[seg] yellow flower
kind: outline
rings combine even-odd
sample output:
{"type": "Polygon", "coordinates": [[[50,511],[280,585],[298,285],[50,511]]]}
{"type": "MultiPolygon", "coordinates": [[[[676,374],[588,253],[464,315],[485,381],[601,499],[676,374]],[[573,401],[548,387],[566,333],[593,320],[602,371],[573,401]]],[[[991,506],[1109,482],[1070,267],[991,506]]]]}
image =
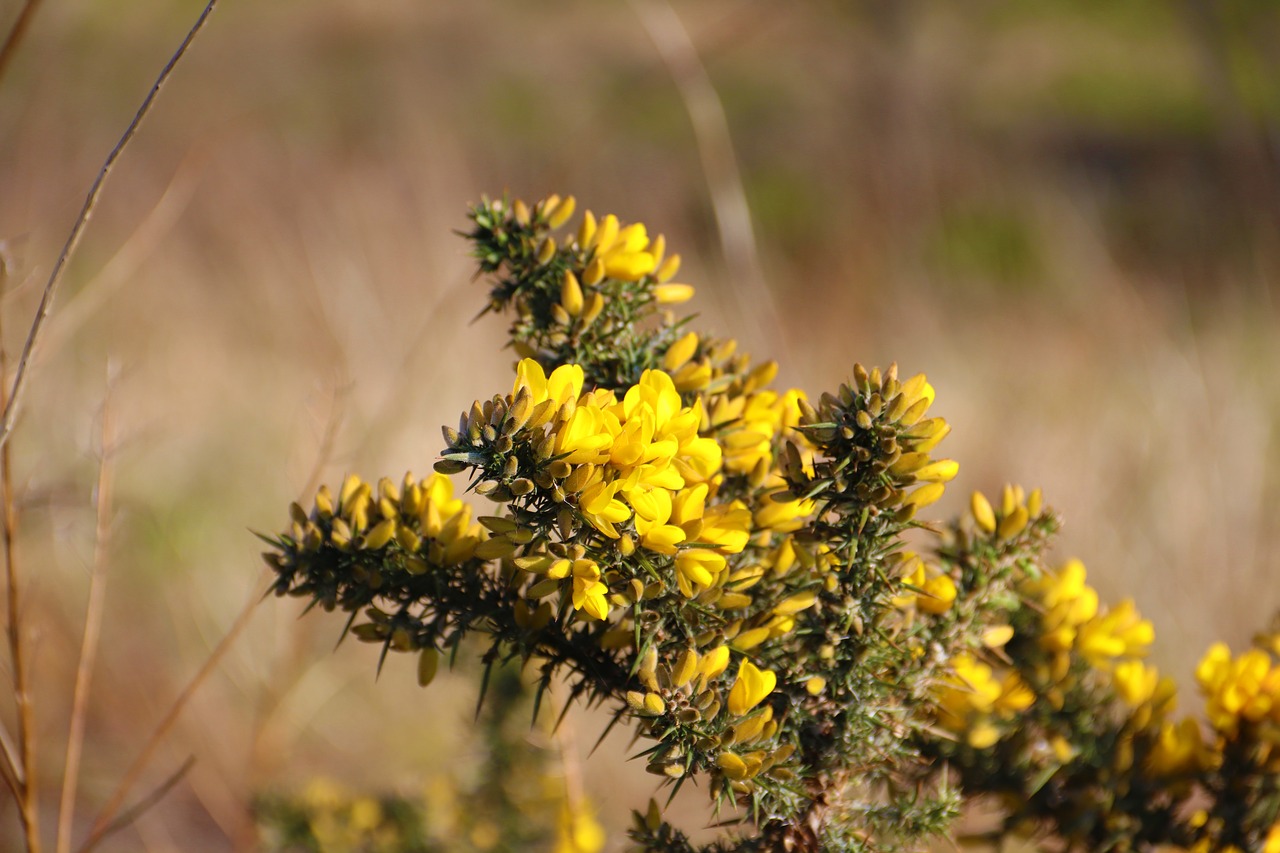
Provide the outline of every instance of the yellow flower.
{"type": "Polygon", "coordinates": [[[579,364],[563,365],[556,368],[548,378],[541,364],[529,357],[521,360],[517,366],[517,374],[512,393],[513,400],[518,394],[521,388],[527,388],[532,397],[533,406],[551,399],[557,408],[570,400],[575,400],[581,395],[584,382],[584,370],[579,364]]]}
{"type": "Polygon", "coordinates": [[[995,704],[995,708],[1003,718],[1009,719],[1031,707],[1035,701],[1035,694],[1016,672],[1010,671],[1006,675],[1001,684],[1001,693],[995,704]]]}
{"type": "Polygon", "coordinates": [[[1107,668],[1114,659],[1124,656],[1144,656],[1154,639],[1154,630],[1151,622],[1140,617],[1132,600],[1126,599],[1108,612],[1082,625],[1079,631],[1078,646],[1081,653],[1092,666],[1099,668],[1107,668]]]}
{"type": "Polygon", "coordinates": [[[570,317],[576,317],[582,314],[584,306],[584,295],[578,280],[572,271],[566,270],[562,280],[560,304],[570,317]]]}
{"type": "Polygon", "coordinates": [[[1137,708],[1152,699],[1159,683],[1159,672],[1153,667],[1149,667],[1137,659],[1117,663],[1112,673],[1113,683],[1118,695],[1132,708],[1137,708]]]}
{"type": "Polygon", "coordinates": [[[1205,747],[1199,725],[1195,719],[1188,717],[1176,724],[1170,721],[1162,721],[1158,736],[1148,758],[1148,766],[1153,773],[1164,775],[1179,775],[1192,772],[1206,765],[1205,757],[1205,747]]]}
{"type": "Polygon", "coordinates": [[[1210,648],[1197,667],[1196,678],[1206,698],[1206,713],[1213,728],[1233,736],[1241,720],[1256,722],[1267,719],[1280,724],[1280,667],[1275,666],[1270,655],[1261,649],[1249,649],[1233,660],[1226,645],[1218,642],[1210,648]]]}
{"type": "Polygon", "coordinates": [[[769,530],[779,533],[791,533],[803,527],[806,520],[816,510],[816,503],[812,500],[774,500],[774,495],[786,492],[786,486],[771,486],[767,484],[760,491],[753,514],[754,527],[759,530],[769,530]]]}
{"type": "Polygon", "coordinates": [[[448,565],[457,564],[471,558],[483,538],[482,530],[478,524],[471,524],[471,508],[462,500],[454,498],[452,483],[446,476],[436,473],[424,480],[419,487],[422,495],[422,504],[419,514],[419,523],[423,537],[429,539],[428,555],[433,563],[448,565]]]}
{"type": "Polygon", "coordinates": [[[688,598],[692,598],[702,591],[716,585],[727,564],[724,556],[710,550],[698,548],[682,550],[676,557],[675,563],[677,584],[682,594],[688,598]]]}
{"type": "Polygon", "coordinates": [[[636,532],[639,536],[642,547],[655,552],[670,555],[676,554],[677,550],[676,546],[686,539],[685,531],[677,525],[669,524],[672,508],[672,499],[670,491],[660,488],[638,488],[627,492],[627,499],[634,509],[636,532]]]}
{"type": "Polygon", "coordinates": [[[1003,648],[1014,636],[1014,629],[1008,625],[995,625],[984,630],[981,637],[983,646],[993,649],[1003,648]]]}
{"type": "Polygon", "coordinates": [[[938,575],[927,580],[922,587],[923,593],[917,597],[917,607],[927,613],[938,615],[948,612],[957,595],[957,589],[953,580],[948,575],[938,575]]]}
{"type": "Polygon", "coordinates": [[[1045,610],[1040,643],[1046,650],[1065,653],[1075,645],[1079,627],[1095,617],[1098,610],[1098,594],[1085,583],[1086,569],[1079,560],[1071,560],[1057,572],[1047,572],[1042,580],[1027,585],[1027,592],[1033,598],[1038,600],[1045,610]]]}
{"type": "Polygon", "coordinates": [[[938,483],[950,482],[957,475],[959,468],[958,462],[948,459],[930,462],[914,472],[916,479],[923,482],[938,483]]]}
{"type": "MultiPolygon", "coordinates": [[[[799,401],[805,398],[803,392],[793,389],[781,395],[771,390],[762,390],[743,395],[729,394],[717,395],[714,399],[714,424],[725,425],[719,436],[724,450],[724,467],[736,473],[750,474],[760,463],[772,468],[773,459],[772,448],[775,439],[785,431],[799,424],[801,416],[799,401]]],[[[776,364],[769,362],[757,368],[776,369],[776,364]]]]}
{"type": "Polygon", "coordinates": [[[589,211],[579,236],[585,238],[586,247],[594,249],[594,256],[603,263],[606,276],[624,281],[636,281],[655,271],[658,260],[654,253],[649,251],[650,243],[645,225],[638,223],[621,228],[616,216],[608,214],[596,226],[589,211]],[[587,228],[587,221],[593,222],[593,227],[587,228]]]}
{"type": "Polygon", "coordinates": [[[598,565],[593,560],[580,559],[574,561],[572,566],[573,580],[572,602],[575,609],[584,611],[592,618],[602,620],[608,615],[610,607],[605,596],[609,593],[608,587],[600,581],[601,574],[598,565]]]}
{"type": "Polygon", "coordinates": [[[618,481],[607,483],[601,479],[597,479],[582,491],[579,502],[579,507],[585,518],[598,530],[613,539],[620,538],[615,525],[627,521],[631,516],[631,511],[625,503],[615,497],[620,485],[618,481]]]}
{"type": "Polygon", "coordinates": [[[919,591],[908,589],[901,595],[894,597],[893,602],[897,607],[904,608],[914,606],[923,612],[935,615],[941,615],[949,610],[957,596],[957,588],[953,580],[947,575],[928,575],[923,561],[912,552],[903,552],[902,559],[908,569],[902,578],[902,583],[919,591]]]}
{"type": "Polygon", "coordinates": [[[578,405],[561,427],[557,430],[554,445],[556,455],[560,455],[571,465],[605,462],[609,457],[609,452],[621,428],[616,419],[611,413],[599,407],[590,405],[578,405]]]}
{"type": "Polygon", "coordinates": [[[747,763],[739,756],[729,751],[722,751],[717,757],[717,765],[727,778],[736,781],[744,779],[749,775],[749,769],[747,763]]]}
{"type": "Polygon", "coordinates": [[[726,670],[730,659],[730,651],[728,646],[720,646],[715,649],[703,655],[698,664],[699,673],[705,680],[709,681],[717,677],[726,670]]]}
{"type": "Polygon", "coordinates": [[[562,199],[557,195],[551,195],[539,206],[543,214],[547,219],[547,223],[552,230],[558,229],[564,225],[572,216],[576,206],[576,200],[572,195],[562,199]]]}
{"type": "Polygon", "coordinates": [[[1008,671],[1001,680],[990,667],[964,652],[951,659],[951,673],[939,681],[933,690],[939,711],[939,723],[945,728],[963,736],[974,749],[985,749],[995,744],[1002,735],[1002,724],[1006,725],[1035,703],[1035,694],[1015,671],[1008,671]]]}
{"type": "Polygon", "coordinates": [[[744,715],[766,698],[776,687],[776,676],[771,670],[760,670],[748,660],[744,660],[739,668],[736,680],[730,690],[727,706],[730,713],[735,716],[744,715]]]}

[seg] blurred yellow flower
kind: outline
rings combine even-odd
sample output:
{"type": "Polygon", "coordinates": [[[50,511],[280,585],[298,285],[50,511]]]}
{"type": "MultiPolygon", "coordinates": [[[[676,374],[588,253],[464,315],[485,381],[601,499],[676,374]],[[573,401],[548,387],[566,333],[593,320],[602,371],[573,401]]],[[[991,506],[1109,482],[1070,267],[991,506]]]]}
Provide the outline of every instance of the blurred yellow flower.
{"type": "Polygon", "coordinates": [[[579,798],[575,803],[566,799],[561,808],[558,823],[554,853],[599,853],[604,847],[607,839],[603,828],[596,820],[585,798],[579,798]]]}

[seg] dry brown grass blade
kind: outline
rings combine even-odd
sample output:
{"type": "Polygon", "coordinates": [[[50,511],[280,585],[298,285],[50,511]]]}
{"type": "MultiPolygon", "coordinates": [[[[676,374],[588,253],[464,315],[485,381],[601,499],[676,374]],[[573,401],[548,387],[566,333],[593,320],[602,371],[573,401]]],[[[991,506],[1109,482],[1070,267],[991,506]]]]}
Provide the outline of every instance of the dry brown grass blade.
{"type": "Polygon", "coordinates": [[[195,756],[189,756],[176,770],[151,792],[140,801],[131,807],[110,823],[103,832],[103,838],[130,825],[157,803],[184,778],[195,765],[196,761],[195,756]]]}
{"type": "Polygon", "coordinates": [[[32,322],[0,420],[0,448],[7,447],[24,387],[31,358],[52,308],[54,297],[69,260],[76,250],[99,199],[107,178],[154,104],[177,64],[182,59],[216,7],[219,0],[209,0],[178,48],[165,65],[122,136],[109,154],[89,190],[79,214],[46,282],[36,314],[32,322]]]}
{"type": "Polygon", "coordinates": [[[2,79],[7,68],[23,39],[28,29],[41,0],[26,0],[26,1],[4,43],[0,48],[0,79],[2,79]]]}
{"type": "MultiPolygon", "coordinates": [[[[35,728],[35,719],[22,618],[23,614],[20,577],[15,559],[14,542],[17,526],[17,516],[12,486],[9,444],[4,444],[0,449],[0,494],[7,601],[7,620],[6,629],[12,666],[12,677],[17,715],[18,739],[15,764],[12,752],[6,745],[5,756],[10,761],[20,819],[28,853],[38,853],[41,849],[35,728]]],[[[0,377],[7,373],[8,359],[0,325],[0,377]]],[[[0,286],[7,280],[7,267],[0,259],[0,286]]],[[[5,403],[6,388],[0,383],[0,404],[5,403]]]]}
{"type": "Polygon", "coordinates": [[[787,355],[780,312],[763,276],[749,207],[723,104],[680,17],[667,0],[631,0],[631,6],[646,29],[676,85],[691,121],[716,221],[728,274],[734,289],[745,297],[737,306],[745,325],[758,341],[768,341],[777,347],[779,358],[787,355]]]}
{"type": "MultiPolygon", "coordinates": [[[[0,719],[0,774],[13,796],[15,803],[21,803],[23,796],[24,775],[19,753],[7,728],[0,719]]],[[[7,289],[9,264],[4,245],[0,243],[0,293],[7,289]]],[[[3,359],[2,347],[0,347],[0,364],[3,359]]],[[[12,587],[8,588],[10,596],[12,587]]],[[[10,621],[12,618],[12,611],[10,611],[10,621]]],[[[4,390],[0,389],[0,395],[4,390]]]]}
{"type": "MultiPolygon", "coordinates": [[[[303,652],[299,640],[302,622],[296,619],[289,628],[290,638],[285,651],[276,644],[272,664],[272,674],[267,680],[255,704],[245,778],[251,791],[259,780],[269,748],[269,727],[285,699],[296,686],[304,670],[298,664],[303,652]]],[[[316,456],[306,481],[298,496],[298,502],[304,505],[313,497],[319,485],[325,468],[330,461],[345,418],[348,401],[354,385],[344,370],[340,381],[335,384],[330,408],[316,452],[316,456]]],[[[247,809],[242,824],[234,835],[232,850],[255,850],[257,827],[247,809]]]]}
{"type": "Polygon", "coordinates": [[[91,851],[111,832],[119,828],[117,816],[128,794],[150,762],[159,745],[171,731],[181,713],[195,692],[208,677],[248,624],[262,598],[255,593],[246,603],[234,622],[191,680],[176,698],[166,714],[156,728],[138,756],[120,781],[106,804],[97,815],[85,840],[77,849],[81,853],[91,851]]]}
{"type": "Polygon", "coordinates": [[[349,378],[349,374],[345,369],[334,386],[332,402],[329,415],[326,419],[321,439],[317,447],[316,458],[297,500],[304,505],[311,499],[318,488],[325,468],[332,459],[334,448],[346,414],[347,406],[355,383],[349,378]]]}
{"type": "Polygon", "coordinates": [[[81,649],[76,672],[55,843],[56,853],[70,853],[75,800],[87,716],[90,685],[99,646],[106,589],[106,571],[109,552],[112,500],[112,485],[110,459],[114,443],[110,406],[110,398],[116,377],[109,375],[101,413],[101,454],[98,467],[95,545],[81,649]]]}

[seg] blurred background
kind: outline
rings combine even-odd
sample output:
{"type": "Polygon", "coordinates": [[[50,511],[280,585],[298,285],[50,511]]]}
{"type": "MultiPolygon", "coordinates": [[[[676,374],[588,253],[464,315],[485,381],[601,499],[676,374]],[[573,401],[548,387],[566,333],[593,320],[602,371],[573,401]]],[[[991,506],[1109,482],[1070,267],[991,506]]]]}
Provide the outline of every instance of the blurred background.
{"type": "MultiPolygon", "coordinates": [[[[817,394],[847,378],[854,360],[928,374],[954,430],[943,449],[963,467],[936,516],[960,512],[971,490],[1038,484],[1067,521],[1057,556],[1080,556],[1106,600],[1131,596],[1157,627],[1156,663],[1189,687],[1195,659],[1216,638],[1240,649],[1280,605],[1280,50],[1280,6],[1270,0],[870,0],[797,4],[724,0],[427,3],[422,0],[225,2],[203,32],[114,174],[58,297],[11,446],[19,504],[18,560],[25,581],[47,825],[52,828],[95,540],[94,499],[104,444],[112,495],[104,623],[79,788],[80,835],[180,691],[265,583],[253,531],[276,531],[313,477],[426,475],[441,445],[439,425],[512,381],[502,319],[471,320],[484,303],[461,238],[467,204],[504,191],[532,200],[556,191],[666,234],[697,294],[698,324],[782,364],[778,383],[817,394]]],[[[375,683],[376,650],[350,641],[333,650],[344,620],[266,601],[192,700],[129,800],[136,801],[193,756],[196,763],[167,796],[102,849],[165,851],[252,849],[247,803],[255,792],[300,789],[318,775],[361,789],[407,792],[476,771],[474,666],[418,689],[411,661],[391,659],[375,683]]],[[[190,0],[139,0],[130,4],[45,0],[0,84],[0,231],[11,275],[0,309],[10,358],[21,348],[40,290],[98,168],[203,4],[190,0]]],[[[588,761],[601,721],[574,712],[566,752],[618,850],[626,817],[655,787],[617,733],[588,761]]],[[[0,849],[19,846],[14,806],[0,804],[0,849]]],[[[24,4],[0,0],[4,33],[24,4]]],[[[5,688],[0,717],[12,733],[14,713],[5,688]]]]}

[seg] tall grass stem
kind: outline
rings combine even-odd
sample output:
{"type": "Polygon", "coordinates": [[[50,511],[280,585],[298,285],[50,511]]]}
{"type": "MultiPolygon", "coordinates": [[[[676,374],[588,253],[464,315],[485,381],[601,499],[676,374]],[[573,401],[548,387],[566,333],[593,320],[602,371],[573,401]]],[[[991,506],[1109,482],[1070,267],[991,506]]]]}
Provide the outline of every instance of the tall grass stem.
{"type": "Polygon", "coordinates": [[[198,18],[178,48],[165,65],[122,136],[109,154],[89,190],[79,214],[47,280],[18,363],[17,370],[0,418],[0,448],[7,446],[25,385],[30,361],[53,305],[53,300],[67,264],[77,248],[98,201],[107,178],[118,160],[134,137],[143,120],[150,111],[178,63],[182,59],[216,7],[219,0],[208,0],[198,18]]]}

